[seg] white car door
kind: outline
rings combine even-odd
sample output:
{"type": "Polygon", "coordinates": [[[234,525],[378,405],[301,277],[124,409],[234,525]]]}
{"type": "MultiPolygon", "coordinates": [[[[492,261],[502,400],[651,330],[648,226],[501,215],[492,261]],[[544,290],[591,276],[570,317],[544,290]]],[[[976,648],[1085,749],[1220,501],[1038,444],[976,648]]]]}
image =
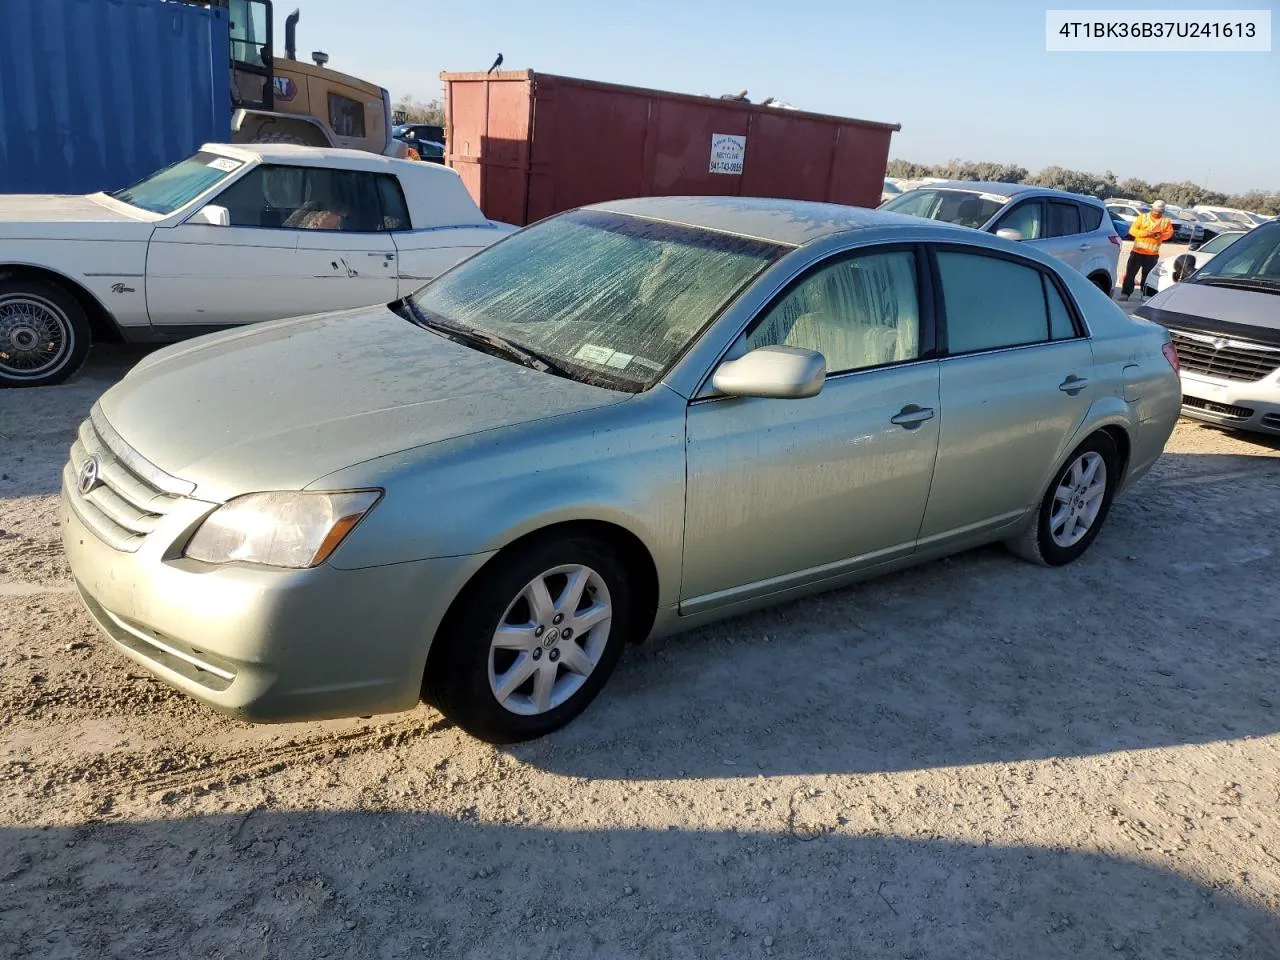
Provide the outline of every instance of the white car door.
{"type": "Polygon", "coordinates": [[[211,326],[248,323],[388,301],[396,297],[395,247],[388,233],[380,230],[382,220],[370,174],[319,167],[261,165],[207,202],[227,210],[227,226],[213,225],[194,215],[178,226],[156,231],[149,249],[147,267],[147,302],[151,322],[154,327],[211,326]]]}
{"type": "Polygon", "coordinates": [[[305,169],[301,207],[286,221],[299,227],[297,250],[298,269],[308,286],[305,313],[351,308],[389,302],[397,298],[398,280],[397,252],[379,196],[377,182],[381,175],[366,171],[311,167],[305,169]]]}

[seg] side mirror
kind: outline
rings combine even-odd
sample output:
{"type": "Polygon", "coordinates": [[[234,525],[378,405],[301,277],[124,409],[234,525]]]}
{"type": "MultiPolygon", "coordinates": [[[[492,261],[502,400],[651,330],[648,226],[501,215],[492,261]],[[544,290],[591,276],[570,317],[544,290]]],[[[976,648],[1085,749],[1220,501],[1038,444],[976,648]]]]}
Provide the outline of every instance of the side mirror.
{"type": "Polygon", "coordinates": [[[793,346],[768,346],[753,350],[738,359],[724,362],[715,372],[712,379],[712,386],[725,395],[785,399],[799,399],[815,396],[821,391],[826,373],[826,361],[821,353],[793,346]]]}
{"type": "Polygon", "coordinates": [[[1011,241],[1022,241],[1024,238],[1022,233],[1016,229],[1008,228],[1002,228],[996,231],[996,236],[1011,241]]]}
{"type": "Polygon", "coordinates": [[[230,225],[230,216],[227,208],[211,204],[207,204],[195,213],[192,218],[192,222],[224,227],[230,225]]]}

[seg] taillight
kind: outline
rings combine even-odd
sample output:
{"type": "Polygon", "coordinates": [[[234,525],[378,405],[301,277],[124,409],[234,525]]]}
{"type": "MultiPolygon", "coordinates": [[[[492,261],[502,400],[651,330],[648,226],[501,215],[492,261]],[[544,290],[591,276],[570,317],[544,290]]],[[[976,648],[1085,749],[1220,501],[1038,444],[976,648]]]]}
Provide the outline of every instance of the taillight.
{"type": "Polygon", "coordinates": [[[1109,235],[1109,239],[1115,246],[1121,246],[1122,242],[1119,236],[1115,234],[1109,235]]]}
{"type": "Polygon", "coordinates": [[[1180,374],[1180,361],[1176,347],[1172,342],[1166,342],[1162,347],[1162,353],[1173,369],[1176,373],[1180,374]]]}

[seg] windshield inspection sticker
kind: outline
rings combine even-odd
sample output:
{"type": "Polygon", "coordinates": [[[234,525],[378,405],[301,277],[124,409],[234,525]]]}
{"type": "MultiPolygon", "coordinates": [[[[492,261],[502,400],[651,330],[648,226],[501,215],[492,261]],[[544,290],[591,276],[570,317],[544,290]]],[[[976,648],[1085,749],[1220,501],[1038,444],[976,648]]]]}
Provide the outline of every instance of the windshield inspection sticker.
{"type": "Polygon", "coordinates": [[[623,369],[627,367],[633,359],[633,355],[626,354],[619,352],[615,352],[606,363],[607,366],[618,369],[623,369]]]}
{"type": "Polygon", "coordinates": [[[243,164],[239,161],[228,158],[219,157],[207,163],[208,167],[225,172],[233,172],[243,164]]]}
{"type": "Polygon", "coordinates": [[[584,343],[575,354],[575,358],[602,365],[609,365],[611,360],[615,355],[615,351],[608,348],[584,343]]]}

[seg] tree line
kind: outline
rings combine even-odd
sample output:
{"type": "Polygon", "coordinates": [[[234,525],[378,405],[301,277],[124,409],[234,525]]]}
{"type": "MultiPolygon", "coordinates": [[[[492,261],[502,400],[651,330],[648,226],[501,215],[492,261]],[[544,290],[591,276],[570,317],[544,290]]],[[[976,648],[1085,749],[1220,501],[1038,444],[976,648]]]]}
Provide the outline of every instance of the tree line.
{"type": "Polygon", "coordinates": [[[1256,190],[1240,194],[1228,194],[1210,190],[1188,181],[1152,183],[1133,177],[1120,180],[1110,171],[1098,174],[1051,166],[1032,174],[1025,168],[1012,164],[952,160],[942,164],[921,164],[899,159],[889,161],[886,176],[904,179],[935,177],[959,180],[1019,183],[1056,188],[1105,200],[1115,196],[1151,202],[1157,199],[1183,206],[1201,204],[1230,207],[1270,215],[1280,214],[1280,193],[1268,193],[1256,190]]]}

